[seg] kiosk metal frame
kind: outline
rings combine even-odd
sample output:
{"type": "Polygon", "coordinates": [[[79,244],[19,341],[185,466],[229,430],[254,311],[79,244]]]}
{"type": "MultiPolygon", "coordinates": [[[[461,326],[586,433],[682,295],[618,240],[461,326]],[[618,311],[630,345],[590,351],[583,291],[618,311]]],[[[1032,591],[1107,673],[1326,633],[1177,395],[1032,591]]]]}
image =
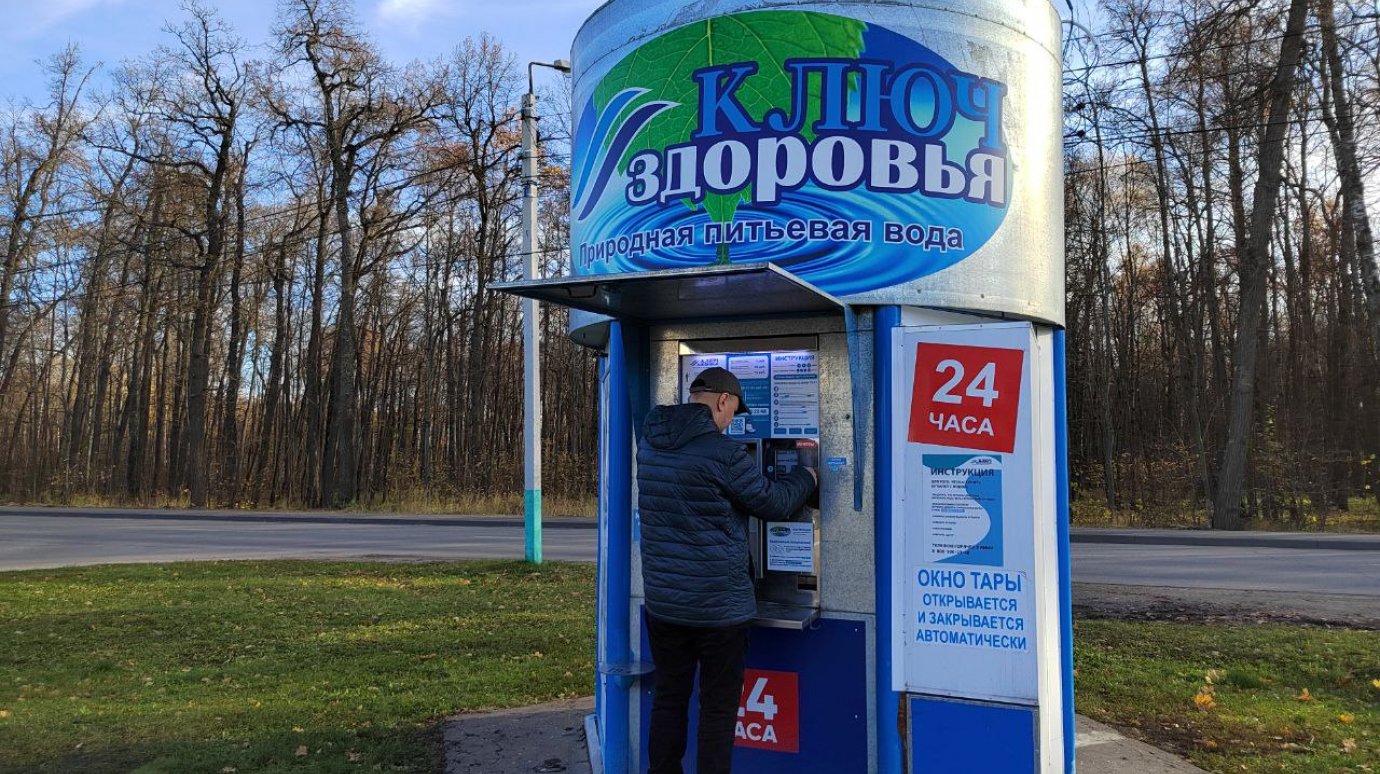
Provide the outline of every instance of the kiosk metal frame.
{"type": "MultiPolygon", "coordinates": [[[[1037,707],[1030,707],[1029,734],[1020,733],[1021,713],[1002,712],[1003,705],[943,697],[918,697],[896,689],[897,659],[890,628],[899,603],[893,598],[895,513],[894,425],[905,397],[895,394],[897,360],[891,356],[898,333],[917,325],[1001,323],[990,315],[900,306],[854,308],[773,264],[743,264],[675,270],[572,277],[497,285],[494,289],[611,317],[600,334],[600,447],[596,706],[586,725],[594,771],[623,774],[644,770],[640,738],[646,714],[640,709],[654,665],[637,655],[646,652],[638,632],[634,459],[640,414],[667,396],[666,342],[747,337],[755,340],[831,330],[847,343],[847,401],[828,408],[848,413],[851,459],[846,475],[822,484],[822,504],[837,519],[841,507],[852,517],[870,521],[871,592],[867,611],[839,612],[824,604],[820,614],[837,628],[853,621],[865,666],[866,706],[860,719],[865,734],[859,771],[892,772],[938,770],[954,755],[990,746],[985,735],[996,733],[1028,737],[1029,746],[1000,771],[1073,771],[1072,633],[1068,563],[1068,514],[1063,382],[1063,330],[1044,328],[1052,346],[1055,518],[1058,648],[1058,697],[1049,708],[1057,722],[1040,723],[1037,707]],[[945,717],[945,744],[925,746],[924,726],[945,717]]],[[[756,771],[838,772],[837,763],[745,749],[756,771]]],[[[829,589],[831,554],[826,544],[821,554],[821,589],[829,589]]],[[[828,630],[815,641],[845,642],[848,632],[828,630]]]]}

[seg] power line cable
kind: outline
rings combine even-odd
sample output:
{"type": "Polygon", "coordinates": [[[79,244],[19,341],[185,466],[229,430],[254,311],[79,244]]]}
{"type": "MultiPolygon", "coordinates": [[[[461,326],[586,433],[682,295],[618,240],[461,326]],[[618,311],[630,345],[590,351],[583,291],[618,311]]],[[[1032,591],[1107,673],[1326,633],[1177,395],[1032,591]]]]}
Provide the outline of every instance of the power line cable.
{"type": "MultiPolygon", "coordinates": [[[[1068,74],[1082,72],[1089,72],[1093,70],[1141,64],[1142,60],[1147,62],[1186,56],[1192,53],[1203,53],[1246,46],[1253,46],[1267,41],[1280,40],[1288,36],[1288,32],[1275,35],[1259,37],[1254,37],[1249,40],[1221,44],[1194,50],[1190,52],[1179,51],[1154,54],[1136,58],[1104,63],[1095,63],[1073,68],[1064,68],[1063,73],[1068,74]]],[[[1357,20],[1335,25],[1335,29],[1344,29],[1365,24],[1373,24],[1374,20],[1357,20]]],[[[1321,30],[1321,25],[1305,26],[1300,35],[1321,30]]]]}

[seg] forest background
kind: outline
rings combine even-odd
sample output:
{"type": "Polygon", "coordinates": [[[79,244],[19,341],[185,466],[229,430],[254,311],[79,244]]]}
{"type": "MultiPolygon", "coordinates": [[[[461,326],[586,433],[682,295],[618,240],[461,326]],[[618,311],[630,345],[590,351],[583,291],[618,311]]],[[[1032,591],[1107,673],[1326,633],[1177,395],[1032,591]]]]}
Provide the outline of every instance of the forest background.
{"type": "MultiPolygon", "coordinates": [[[[49,95],[0,112],[0,498],[17,502],[514,512],[520,508],[522,471],[521,324],[516,303],[489,286],[521,275],[519,106],[526,69],[494,38],[477,35],[440,60],[387,62],[344,0],[284,0],[270,38],[250,45],[207,5],[187,4],[155,51],[102,69],[86,63],[75,44],[43,61],[49,95]]],[[[1369,214],[1377,205],[1372,173],[1380,162],[1380,8],[1374,0],[1101,0],[1098,29],[1066,26],[1064,147],[1071,472],[1077,522],[1221,527],[1380,528],[1380,281],[1369,214]]],[[[589,513],[597,465],[595,356],[567,340],[562,310],[549,308],[542,323],[547,512],[589,513]]],[[[546,277],[568,271],[568,84],[542,92],[540,260],[546,277]]]]}

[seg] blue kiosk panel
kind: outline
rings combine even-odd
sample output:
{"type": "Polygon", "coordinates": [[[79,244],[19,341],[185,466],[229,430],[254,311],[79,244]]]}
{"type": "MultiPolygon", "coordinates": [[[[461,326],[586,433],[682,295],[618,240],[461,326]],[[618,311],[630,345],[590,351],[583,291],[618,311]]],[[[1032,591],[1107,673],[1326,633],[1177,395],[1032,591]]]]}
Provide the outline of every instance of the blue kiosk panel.
{"type": "MultiPolygon", "coordinates": [[[[794,678],[785,684],[772,681],[771,696],[758,695],[757,702],[770,706],[776,726],[770,738],[763,739],[762,715],[740,709],[741,732],[733,760],[734,770],[759,774],[833,774],[868,771],[868,665],[866,628],[863,621],[821,618],[804,631],[770,628],[752,628],[744,693],[745,704],[751,704],[756,673],[764,673],[774,681],[779,677],[794,678]]],[[[639,772],[648,772],[646,750],[656,673],[641,680],[640,750],[639,772]]],[[[697,690],[690,704],[689,742],[684,771],[694,774],[698,708],[697,690]]],[[[641,626],[643,653],[650,652],[645,625],[641,626]]]]}
{"type": "Polygon", "coordinates": [[[912,774],[925,774],[929,772],[982,772],[986,774],[1013,774],[1039,771],[1037,710],[1032,707],[911,695],[908,704],[910,753],[909,770],[912,774]]]}

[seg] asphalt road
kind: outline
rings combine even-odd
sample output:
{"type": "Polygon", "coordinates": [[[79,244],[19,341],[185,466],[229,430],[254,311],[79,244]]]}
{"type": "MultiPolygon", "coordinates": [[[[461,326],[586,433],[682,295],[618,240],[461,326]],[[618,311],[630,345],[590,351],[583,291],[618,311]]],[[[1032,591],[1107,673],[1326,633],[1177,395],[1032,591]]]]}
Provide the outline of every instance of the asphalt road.
{"type": "MultiPolygon", "coordinates": [[[[507,518],[360,517],[325,514],[284,518],[279,515],[238,515],[232,518],[173,512],[69,515],[0,508],[0,571],[87,564],[212,559],[285,558],[519,558],[524,554],[521,522],[507,518]]],[[[1193,588],[1215,588],[1380,596],[1380,550],[1349,550],[1247,545],[1162,545],[1137,543],[1081,542],[1076,535],[1073,550],[1073,581],[1081,583],[1193,588]]],[[[592,561],[597,536],[590,521],[550,520],[544,533],[544,557],[554,560],[592,561]]]]}
{"type": "MultiPolygon", "coordinates": [[[[359,519],[349,523],[311,522],[276,518],[259,520],[221,519],[117,518],[80,516],[0,514],[0,571],[91,564],[216,559],[311,558],[399,558],[406,559],[521,558],[523,554],[523,527],[512,520],[409,520],[385,523],[380,519],[359,519]]],[[[543,555],[550,560],[592,561],[595,553],[596,530],[582,526],[573,528],[550,527],[544,531],[543,555]]]]}

